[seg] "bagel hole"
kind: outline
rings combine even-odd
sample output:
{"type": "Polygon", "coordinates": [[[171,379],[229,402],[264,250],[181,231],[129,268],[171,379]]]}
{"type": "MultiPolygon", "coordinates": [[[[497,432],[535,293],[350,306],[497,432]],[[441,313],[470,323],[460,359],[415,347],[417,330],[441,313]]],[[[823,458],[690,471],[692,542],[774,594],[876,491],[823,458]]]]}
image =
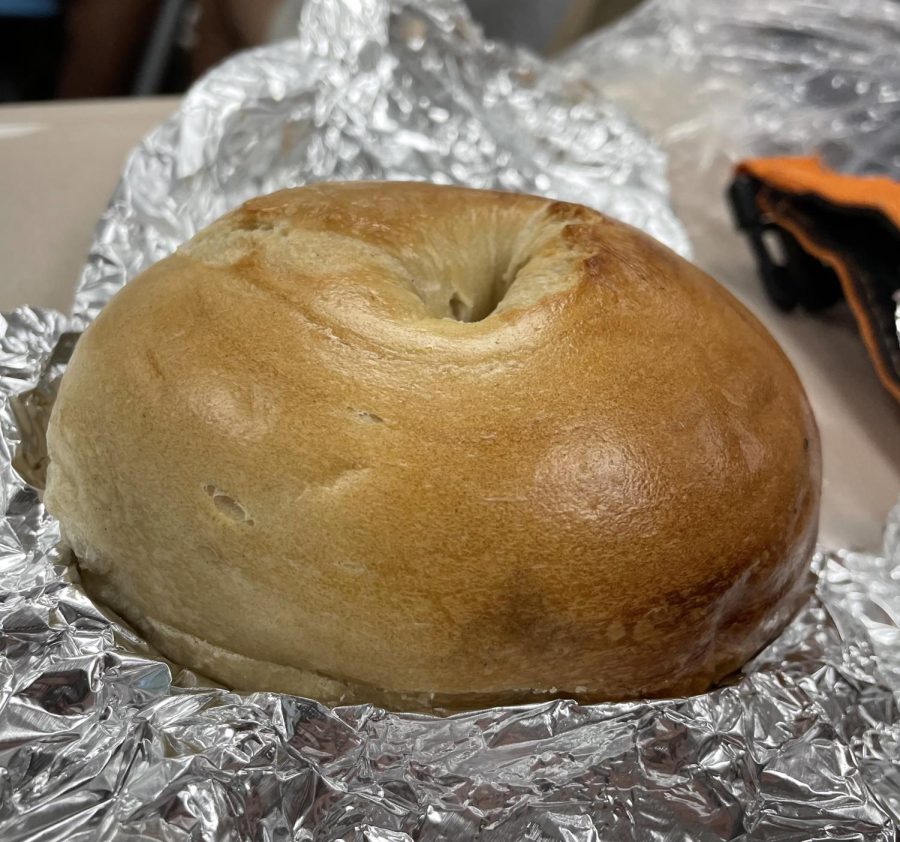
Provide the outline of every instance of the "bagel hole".
{"type": "Polygon", "coordinates": [[[487,294],[475,297],[474,301],[468,301],[455,289],[450,296],[447,305],[449,312],[449,317],[458,322],[472,323],[481,321],[493,313],[504,297],[508,284],[505,279],[493,278],[489,283],[485,284],[487,294]]]}
{"type": "Polygon", "coordinates": [[[532,259],[531,238],[516,230],[497,232],[499,244],[474,242],[464,251],[462,257],[454,257],[444,266],[431,255],[421,264],[410,269],[412,287],[433,318],[450,319],[462,323],[478,323],[492,315],[502,304],[521,271],[532,259]]]}
{"type": "Polygon", "coordinates": [[[466,317],[468,315],[464,304],[458,294],[454,292],[449,301],[449,306],[451,314],[454,320],[459,321],[471,321],[471,319],[466,317]]]}

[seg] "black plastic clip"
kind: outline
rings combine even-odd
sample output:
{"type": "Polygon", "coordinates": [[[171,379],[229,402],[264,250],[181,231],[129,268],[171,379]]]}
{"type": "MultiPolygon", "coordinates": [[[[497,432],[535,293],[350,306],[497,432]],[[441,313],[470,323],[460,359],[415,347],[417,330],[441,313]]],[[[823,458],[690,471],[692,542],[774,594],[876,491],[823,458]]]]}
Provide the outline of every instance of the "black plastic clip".
{"type": "Polygon", "coordinates": [[[838,279],[832,268],[807,252],[791,233],[763,216],[757,204],[757,195],[762,186],[761,182],[746,173],[740,173],[735,178],[727,193],[736,227],[746,235],[753,251],[760,275],[769,298],[780,310],[789,311],[800,305],[811,311],[820,310],[834,303],[840,296],[838,279]]]}

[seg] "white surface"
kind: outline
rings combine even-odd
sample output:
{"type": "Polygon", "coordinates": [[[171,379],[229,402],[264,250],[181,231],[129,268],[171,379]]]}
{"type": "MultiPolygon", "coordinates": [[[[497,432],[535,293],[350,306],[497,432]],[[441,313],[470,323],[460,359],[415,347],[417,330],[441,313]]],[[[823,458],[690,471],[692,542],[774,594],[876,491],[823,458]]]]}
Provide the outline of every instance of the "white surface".
{"type": "Polygon", "coordinates": [[[134,100],[103,100],[64,104],[0,106],[0,309],[7,310],[22,304],[51,307],[68,313],[75,287],[89,247],[93,229],[116,184],[127,153],[153,127],[177,108],[177,98],[134,100]]]}
{"type": "MultiPolygon", "coordinates": [[[[839,308],[822,316],[778,313],[765,299],[747,247],[727,221],[721,192],[729,174],[725,161],[705,169],[706,175],[698,185],[683,162],[673,161],[675,205],[694,238],[697,261],[742,299],[772,331],[796,366],[810,396],[823,437],[825,480],[820,539],[829,546],[873,549],[879,547],[884,518],[900,494],[900,409],[878,384],[847,308],[839,308]]],[[[67,311],[94,226],[116,182],[127,151],[178,105],[176,100],[164,99],[0,108],[0,310],[27,303],[67,311]]]]}

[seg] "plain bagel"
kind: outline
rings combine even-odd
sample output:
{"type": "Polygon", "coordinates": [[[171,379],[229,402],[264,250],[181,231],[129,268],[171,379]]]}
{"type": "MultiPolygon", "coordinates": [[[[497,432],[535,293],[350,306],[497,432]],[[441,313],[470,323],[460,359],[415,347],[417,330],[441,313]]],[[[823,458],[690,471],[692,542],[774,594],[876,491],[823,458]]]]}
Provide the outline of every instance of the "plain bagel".
{"type": "Polygon", "coordinates": [[[238,689],[289,691],[331,702],[369,701],[397,708],[458,708],[570,695],[586,701],[699,692],[743,663],[778,632],[806,593],[806,571],[816,535],[820,477],[819,437],[804,393],[788,360],[760,324],[713,280],[651,238],[585,207],[529,196],[419,184],[371,182],[315,185],[260,197],[223,217],[119,291],[79,341],[61,385],[48,432],[50,463],[45,499],[79,560],[85,584],[170,658],[238,689]]]}

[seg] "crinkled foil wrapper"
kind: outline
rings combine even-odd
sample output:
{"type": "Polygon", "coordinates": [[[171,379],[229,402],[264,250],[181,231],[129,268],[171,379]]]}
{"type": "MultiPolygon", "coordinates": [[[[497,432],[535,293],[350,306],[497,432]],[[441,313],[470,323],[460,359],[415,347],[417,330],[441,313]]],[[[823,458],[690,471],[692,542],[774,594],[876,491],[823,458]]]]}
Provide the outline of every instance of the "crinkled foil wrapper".
{"type": "Polygon", "coordinates": [[[192,87],[177,115],[153,132],[128,160],[123,178],[99,227],[76,297],[75,318],[89,321],[117,288],[228,210],[252,196],[314,181],[363,179],[422,180],[545,195],[589,205],[643,229],[681,253],[689,253],[688,239],[668,203],[664,155],[620,110],[605,103],[589,75],[565,71],[525,52],[485,41],[458,0],[308,0],[296,39],[236,56],[192,87]]]}
{"type": "Polygon", "coordinates": [[[438,717],[391,713],[367,705],[330,709],[309,700],[274,694],[243,695],[205,686],[155,656],[139,637],[91,603],[38,493],[46,461],[44,430],[56,387],[78,334],[117,288],[211,219],[248,196],[305,180],[361,177],[424,178],[545,193],[594,205],[643,227],[684,252],[688,245],[666,202],[663,157],[615,110],[602,105],[592,84],[528,56],[484,43],[456,3],[397,5],[348,0],[308,5],[302,39],[238,56],[192,89],[180,111],[135,152],[97,234],[72,317],[30,309],[16,310],[0,322],[0,675],[0,835],[3,840],[463,840],[817,840],[894,840],[900,820],[900,510],[890,520],[881,557],[845,551],[818,553],[810,575],[817,577],[817,592],[782,635],[727,685],[694,698],[589,706],[564,701],[438,717]]]}

